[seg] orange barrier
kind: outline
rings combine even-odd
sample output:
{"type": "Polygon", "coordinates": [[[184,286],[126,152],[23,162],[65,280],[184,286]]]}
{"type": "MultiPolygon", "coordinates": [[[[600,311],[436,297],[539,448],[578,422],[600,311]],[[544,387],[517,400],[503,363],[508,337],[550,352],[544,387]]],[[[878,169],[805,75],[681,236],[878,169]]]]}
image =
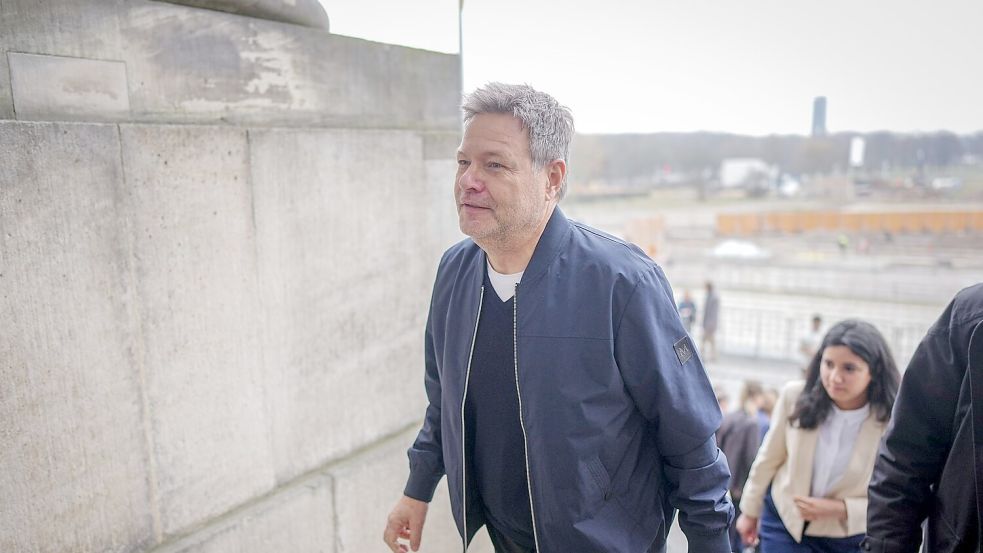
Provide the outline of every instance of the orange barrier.
{"type": "Polygon", "coordinates": [[[731,214],[718,214],[716,218],[717,234],[725,236],[745,236],[765,232],[775,232],[788,234],[821,230],[828,231],[913,233],[927,232],[936,234],[983,231],[983,211],[938,211],[872,212],[805,211],[799,212],[778,212],[731,214]]]}

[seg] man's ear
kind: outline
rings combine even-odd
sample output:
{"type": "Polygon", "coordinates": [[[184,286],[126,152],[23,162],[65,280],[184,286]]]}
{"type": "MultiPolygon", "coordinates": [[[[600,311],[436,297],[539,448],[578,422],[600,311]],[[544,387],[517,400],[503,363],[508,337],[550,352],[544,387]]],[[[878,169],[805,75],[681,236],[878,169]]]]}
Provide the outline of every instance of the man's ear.
{"type": "Polygon", "coordinates": [[[556,159],[548,163],[544,169],[547,179],[547,184],[546,195],[547,199],[554,199],[558,200],[562,184],[566,175],[567,169],[566,162],[560,159],[556,159]]]}

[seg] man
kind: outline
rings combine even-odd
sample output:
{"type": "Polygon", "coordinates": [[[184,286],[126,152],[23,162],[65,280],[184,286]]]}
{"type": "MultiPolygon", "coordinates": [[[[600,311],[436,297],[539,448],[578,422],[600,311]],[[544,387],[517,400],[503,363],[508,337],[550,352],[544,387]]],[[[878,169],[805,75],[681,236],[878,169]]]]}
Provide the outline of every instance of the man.
{"type": "Polygon", "coordinates": [[[969,553],[983,550],[981,519],[983,515],[983,287],[982,283],[960,291],[920,343],[905,372],[893,411],[890,425],[881,443],[869,489],[867,536],[861,546],[862,551],[892,553],[915,553],[922,542],[922,522],[927,520],[925,527],[925,553],[969,553]]]}
{"type": "Polygon", "coordinates": [[[467,96],[463,107],[465,127],[454,190],[461,230],[470,237],[446,251],[438,269],[426,331],[426,386],[429,402],[423,427],[409,452],[410,475],[403,495],[389,516],[383,538],[393,552],[419,547],[428,503],[441,476],[447,475],[452,512],[465,548],[476,531],[484,524],[498,552],[644,553],[665,551],[666,536],[677,507],[692,553],[728,552],[727,529],[733,510],[725,495],[729,470],[712,437],[721,419],[708,378],[679,319],[665,275],[640,249],[567,219],[556,206],[565,190],[569,144],[574,132],[571,113],[550,96],[528,87],[492,83],[467,96]]]}
{"type": "Polygon", "coordinates": [[[703,329],[702,342],[703,351],[708,360],[716,360],[717,350],[715,339],[715,335],[718,327],[719,318],[720,302],[719,298],[714,289],[713,283],[709,281],[705,284],[706,295],[704,302],[704,308],[702,322],[702,331],[703,329]]]}

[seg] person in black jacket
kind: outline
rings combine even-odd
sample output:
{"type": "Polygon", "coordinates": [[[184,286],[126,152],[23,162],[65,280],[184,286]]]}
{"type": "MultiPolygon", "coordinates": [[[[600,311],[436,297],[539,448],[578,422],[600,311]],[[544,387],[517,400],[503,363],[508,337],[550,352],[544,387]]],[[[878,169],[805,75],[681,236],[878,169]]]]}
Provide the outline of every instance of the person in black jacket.
{"type": "MultiPolygon", "coordinates": [[[[741,393],[741,401],[738,409],[726,414],[716,435],[719,448],[725,454],[731,474],[728,489],[736,509],[735,515],[740,516],[739,503],[742,491],[761,442],[761,436],[758,415],[764,393],[764,389],[758,381],[749,380],[744,382],[741,393]]],[[[743,550],[740,535],[732,524],[729,530],[732,551],[739,551],[743,550]]]]}
{"type": "Polygon", "coordinates": [[[860,546],[863,551],[891,553],[915,553],[922,541],[922,524],[925,519],[925,553],[964,553],[981,551],[981,521],[983,501],[983,282],[958,293],[919,345],[905,373],[889,427],[881,444],[869,489],[867,536],[860,546]]]}

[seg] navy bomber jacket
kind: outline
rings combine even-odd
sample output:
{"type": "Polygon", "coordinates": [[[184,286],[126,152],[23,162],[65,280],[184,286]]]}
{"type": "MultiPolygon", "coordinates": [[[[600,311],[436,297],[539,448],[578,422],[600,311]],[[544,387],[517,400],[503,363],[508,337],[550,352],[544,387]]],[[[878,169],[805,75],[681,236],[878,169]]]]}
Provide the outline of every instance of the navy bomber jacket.
{"type": "MultiPolygon", "coordinates": [[[[713,438],[722,418],[707,375],[677,314],[669,285],[661,269],[635,246],[570,220],[556,207],[516,290],[514,313],[515,368],[526,451],[515,452],[526,458],[536,549],[542,553],[640,553],[664,551],[668,530],[677,509],[692,553],[722,553],[730,550],[726,531],[734,512],[726,495],[729,470],[713,438]]],[[[465,466],[464,406],[474,336],[483,298],[484,252],[468,238],[446,251],[438,269],[425,336],[426,388],[429,403],[421,431],[409,451],[410,474],[404,494],[429,502],[440,479],[446,473],[453,516],[466,545],[483,522],[465,466]]]]}

